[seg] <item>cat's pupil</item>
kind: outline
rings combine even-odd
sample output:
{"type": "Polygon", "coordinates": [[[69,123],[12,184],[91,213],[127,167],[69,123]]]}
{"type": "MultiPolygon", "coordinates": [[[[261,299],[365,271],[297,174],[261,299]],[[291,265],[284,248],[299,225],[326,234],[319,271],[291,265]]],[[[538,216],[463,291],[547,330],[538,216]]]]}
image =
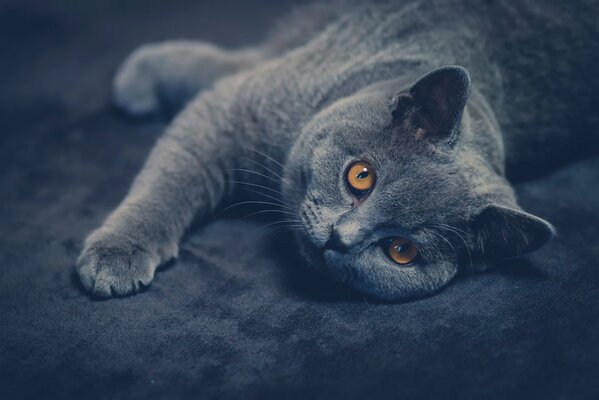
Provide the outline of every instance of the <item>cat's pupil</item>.
{"type": "Polygon", "coordinates": [[[396,247],[398,253],[403,254],[407,253],[410,249],[410,245],[409,243],[405,243],[401,245],[396,247]]]}
{"type": "Polygon", "coordinates": [[[365,169],[363,171],[356,175],[356,178],[359,179],[364,179],[368,177],[369,176],[369,172],[365,169]]]}

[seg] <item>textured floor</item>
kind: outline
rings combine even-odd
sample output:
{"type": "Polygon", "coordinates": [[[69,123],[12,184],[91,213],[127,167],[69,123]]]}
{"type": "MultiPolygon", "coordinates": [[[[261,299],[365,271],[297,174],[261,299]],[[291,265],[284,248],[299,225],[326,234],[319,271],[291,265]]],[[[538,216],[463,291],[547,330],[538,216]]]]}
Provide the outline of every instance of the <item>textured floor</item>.
{"type": "Polygon", "coordinates": [[[161,122],[128,121],[111,110],[107,101],[110,78],[122,57],[140,42],[177,37],[199,37],[232,47],[259,40],[268,21],[285,10],[290,3],[221,1],[212,6],[180,1],[166,8],[157,1],[130,1],[76,2],[62,0],[50,2],[0,2],[0,399],[231,398],[500,398],[599,398],[599,179],[599,158],[583,160],[545,178],[518,186],[522,206],[554,223],[560,232],[556,241],[527,260],[506,263],[494,272],[462,277],[435,297],[403,304],[377,304],[328,283],[298,267],[290,254],[269,236],[254,234],[255,225],[237,220],[221,220],[193,234],[184,244],[181,259],[159,274],[149,290],[132,298],[94,302],[81,292],[72,268],[83,238],[120,201],[161,129],[161,122]]]}

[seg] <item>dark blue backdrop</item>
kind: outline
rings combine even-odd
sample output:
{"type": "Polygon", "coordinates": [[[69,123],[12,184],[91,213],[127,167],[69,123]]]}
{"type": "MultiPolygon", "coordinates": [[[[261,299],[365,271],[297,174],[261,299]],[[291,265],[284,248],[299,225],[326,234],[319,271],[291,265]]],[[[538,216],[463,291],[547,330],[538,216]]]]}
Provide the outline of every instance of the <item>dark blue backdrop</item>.
{"type": "Polygon", "coordinates": [[[506,263],[490,273],[462,277],[435,297],[398,305],[375,304],[298,267],[287,251],[266,234],[255,236],[253,223],[226,219],[194,233],[184,245],[180,260],[159,275],[146,293],[127,299],[94,302],[81,292],[72,268],[84,237],[120,201],[164,124],[160,121],[132,121],[115,114],[108,101],[111,76],[124,55],[143,42],[182,37],[197,37],[227,46],[239,46],[260,40],[273,18],[287,10],[292,2],[268,1],[97,1],[0,1],[0,399],[222,398],[515,398],[599,398],[599,200],[599,157],[583,160],[556,173],[517,187],[523,207],[553,222],[559,230],[558,240],[527,260],[506,263]]]}

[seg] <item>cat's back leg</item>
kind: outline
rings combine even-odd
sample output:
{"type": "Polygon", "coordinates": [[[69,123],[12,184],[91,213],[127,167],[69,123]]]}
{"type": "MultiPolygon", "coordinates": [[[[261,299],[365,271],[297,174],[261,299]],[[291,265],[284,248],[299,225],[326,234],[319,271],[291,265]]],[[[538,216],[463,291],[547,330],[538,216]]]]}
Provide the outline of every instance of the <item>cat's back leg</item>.
{"type": "Polygon", "coordinates": [[[213,83],[223,77],[252,67],[268,59],[277,57],[289,50],[301,46],[323,30],[325,26],[338,17],[340,0],[333,0],[328,2],[299,6],[277,21],[263,41],[255,47],[239,50],[228,50],[207,43],[187,40],[177,40],[146,44],[133,51],[120,67],[113,82],[113,99],[116,106],[127,113],[135,115],[145,115],[165,111],[172,113],[178,111],[200,91],[211,87],[213,83]]]}
{"type": "Polygon", "coordinates": [[[132,115],[147,115],[165,111],[169,113],[177,112],[200,91],[210,88],[214,82],[223,77],[251,67],[259,63],[264,57],[260,51],[256,49],[229,51],[210,44],[185,40],[176,40],[143,45],[131,53],[118,70],[113,82],[113,101],[118,108],[132,115]]]}

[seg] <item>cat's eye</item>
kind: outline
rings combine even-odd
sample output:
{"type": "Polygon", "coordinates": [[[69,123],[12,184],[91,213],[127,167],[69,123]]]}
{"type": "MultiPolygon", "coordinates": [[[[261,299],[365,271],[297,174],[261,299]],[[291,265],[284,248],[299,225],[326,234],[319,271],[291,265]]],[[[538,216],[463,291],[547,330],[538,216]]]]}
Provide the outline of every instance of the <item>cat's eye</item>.
{"type": "Polygon", "coordinates": [[[389,257],[396,263],[401,265],[405,265],[410,263],[415,260],[419,252],[417,247],[413,243],[406,239],[398,237],[389,240],[387,246],[386,250],[389,257]]]}
{"type": "Polygon", "coordinates": [[[356,161],[351,165],[347,171],[346,180],[351,191],[355,194],[359,196],[363,195],[374,187],[375,181],[375,172],[373,167],[366,161],[356,161]]]}

